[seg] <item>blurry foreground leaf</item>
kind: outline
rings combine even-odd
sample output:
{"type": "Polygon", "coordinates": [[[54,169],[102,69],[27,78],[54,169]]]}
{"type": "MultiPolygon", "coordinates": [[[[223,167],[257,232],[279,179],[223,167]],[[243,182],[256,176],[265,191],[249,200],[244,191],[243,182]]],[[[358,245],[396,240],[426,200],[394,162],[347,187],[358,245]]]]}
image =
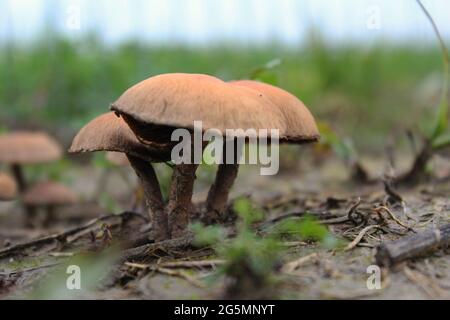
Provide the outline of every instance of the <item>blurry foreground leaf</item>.
{"type": "Polygon", "coordinates": [[[225,240],[225,236],[223,228],[217,225],[204,226],[200,223],[194,223],[190,225],[191,230],[195,233],[195,239],[194,243],[201,246],[210,245],[215,245],[221,241],[225,240]]]}
{"type": "Polygon", "coordinates": [[[31,299],[48,300],[61,299],[65,300],[70,299],[78,299],[89,296],[99,289],[101,282],[105,280],[118,257],[119,252],[118,248],[111,248],[100,253],[95,253],[77,256],[66,261],[63,265],[59,266],[52,270],[50,274],[39,280],[34,290],[29,294],[27,298],[31,299]]]}
{"type": "Polygon", "coordinates": [[[234,210],[238,216],[242,221],[245,227],[247,227],[254,223],[263,220],[263,214],[261,210],[254,207],[252,202],[248,198],[242,197],[235,200],[233,206],[234,210]]]}

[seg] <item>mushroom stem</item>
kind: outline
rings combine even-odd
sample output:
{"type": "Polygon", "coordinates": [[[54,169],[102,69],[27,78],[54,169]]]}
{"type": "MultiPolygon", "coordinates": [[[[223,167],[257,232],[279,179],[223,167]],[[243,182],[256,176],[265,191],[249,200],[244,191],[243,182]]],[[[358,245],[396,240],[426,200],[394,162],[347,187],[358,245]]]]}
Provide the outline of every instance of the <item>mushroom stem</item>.
{"type": "Polygon", "coordinates": [[[220,164],[217,172],[215,180],[208,193],[206,207],[206,212],[202,220],[206,223],[212,223],[221,221],[224,217],[223,216],[228,200],[230,190],[238,174],[239,164],[220,164]]]}
{"type": "Polygon", "coordinates": [[[46,215],[44,220],[43,223],[44,226],[47,227],[53,223],[55,219],[55,207],[52,205],[48,205],[46,208],[46,215]]]}
{"type": "MultiPolygon", "coordinates": [[[[11,166],[11,170],[14,176],[18,186],[19,192],[21,195],[25,192],[27,188],[27,184],[21,165],[17,164],[12,164],[11,166]]],[[[23,208],[27,216],[26,226],[32,227],[33,225],[33,220],[36,214],[36,209],[34,206],[23,204],[23,208]]]]}
{"type": "Polygon", "coordinates": [[[11,164],[11,169],[17,183],[19,190],[21,193],[25,191],[27,187],[26,180],[25,180],[22,168],[19,164],[13,164],[12,166],[11,164]]]}
{"type": "Polygon", "coordinates": [[[182,237],[187,230],[189,222],[189,217],[192,206],[191,202],[193,193],[193,188],[196,176],[195,173],[198,167],[198,164],[178,164],[174,168],[170,190],[169,201],[167,208],[169,222],[170,234],[172,238],[182,237]]]}
{"type": "Polygon", "coordinates": [[[153,226],[155,240],[158,241],[169,239],[169,234],[167,214],[164,209],[164,203],[159,183],[153,166],[148,162],[136,157],[129,155],[127,155],[129,161],[140,180],[142,184],[147,204],[150,210],[150,215],[153,226]]]}
{"type": "Polygon", "coordinates": [[[206,205],[206,211],[202,218],[203,222],[208,224],[224,221],[224,214],[228,200],[229,194],[232,187],[238,174],[239,164],[239,160],[242,154],[242,149],[238,150],[237,139],[226,140],[223,147],[222,164],[219,165],[215,180],[208,193],[206,205]],[[233,159],[227,159],[226,155],[227,153],[227,148],[233,148],[233,159]],[[226,163],[231,161],[229,160],[233,160],[232,163],[226,163]]]}

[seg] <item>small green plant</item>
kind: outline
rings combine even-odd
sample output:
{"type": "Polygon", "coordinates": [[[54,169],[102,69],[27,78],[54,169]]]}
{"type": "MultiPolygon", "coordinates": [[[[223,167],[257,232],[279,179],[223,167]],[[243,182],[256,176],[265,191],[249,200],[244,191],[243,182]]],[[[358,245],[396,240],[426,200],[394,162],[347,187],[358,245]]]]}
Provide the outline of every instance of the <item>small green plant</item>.
{"type": "Polygon", "coordinates": [[[207,245],[212,247],[220,258],[226,261],[224,265],[219,268],[214,278],[224,277],[227,282],[224,298],[272,298],[276,297],[277,271],[282,261],[282,255],[287,249],[283,242],[287,239],[300,238],[305,240],[320,241],[330,248],[337,244],[337,240],[332,236],[326,228],[310,217],[298,220],[287,220],[261,235],[256,230],[254,226],[261,222],[264,216],[263,211],[255,206],[248,198],[239,198],[234,203],[233,208],[238,217],[236,228],[236,234],[232,239],[227,239],[225,229],[220,226],[204,226],[200,224],[193,224],[192,229],[196,236],[197,245],[207,245]],[[270,286],[271,290],[263,290],[270,286]]]}
{"type": "Polygon", "coordinates": [[[358,158],[357,154],[352,142],[349,138],[342,138],[328,123],[322,122],[318,122],[319,130],[321,134],[321,140],[318,142],[322,145],[332,149],[336,155],[343,159],[346,163],[350,163],[358,158]]]}
{"type": "Polygon", "coordinates": [[[437,26],[431,15],[420,0],[416,1],[429,21],[438,40],[442,55],[443,66],[442,92],[440,101],[437,108],[434,124],[427,135],[428,140],[429,140],[434,148],[442,147],[444,145],[450,145],[450,132],[447,131],[448,127],[449,105],[449,96],[450,92],[449,88],[450,80],[450,60],[448,50],[437,26]]]}
{"type": "Polygon", "coordinates": [[[339,239],[329,232],[330,231],[313,216],[307,213],[303,218],[292,218],[284,220],[275,226],[272,232],[282,238],[286,238],[289,240],[298,240],[318,242],[327,249],[333,249],[341,247],[344,242],[340,239],[339,239]]]}
{"type": "Polygon", "coordinates": [[[278,83],[278,76],[275,71],[274,69],[282,64],[282,60],[278,58],[274,58],[276,59],[271,60],[262,66],[259,67],[253,70],[250,74],[250,79],[266,83],[273,85],[277,85],[278,83]]]}
{"type": "Polygon", "coordinates": [[[435,119],[431,127],[425,125],[425,130],[421,134],[423,138],[423,145],[416,157],[410,170],[398,179],[398,182],[414,183],[420,181],[422,177],[426,176],[428,164],[434,153],[440,149],[450,146],[450,133],[448,130],[449,102],[450,87],[449,89],[450,75],[450,60],[447,47],[434,20],[431,15],[420,0],[416,0],[419,6],[429,21],[438,40],[441,51],[443,62],[443,70],[442,95],[436,111],[435,119]]]}

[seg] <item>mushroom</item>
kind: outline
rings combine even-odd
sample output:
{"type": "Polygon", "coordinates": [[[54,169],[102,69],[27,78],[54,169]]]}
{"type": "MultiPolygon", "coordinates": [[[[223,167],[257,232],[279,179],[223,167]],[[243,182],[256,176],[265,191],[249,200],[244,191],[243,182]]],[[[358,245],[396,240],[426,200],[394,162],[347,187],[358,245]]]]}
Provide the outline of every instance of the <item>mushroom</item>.
{"type": "Polygon", "coordinates": [[[5,173],[0,173],[0,201],[8,201],[12,200],[16,197],[17,193],[17,184],[13,178],[7,174],[5,173]]]}
{"type": "MultiPolygon", "coordinates": [[[[227,129],[278,129],[282,140],[300,142],[317,140],[319,136],[314,120],[308,110],[299,101],[296,106],[302,110],[289,114],[285,114],[291,109],[295,109],[293,104],[286,107],[277,104],[278,100],[273,99],[274,94],[246,86],[227,83],[209,75],[177,73],[179,74],[165,74],[149,78],[128,89],[118,100],[111,105],[111,109],[124,119],[140,141],[150,146],[156,142],[164,144],[170,149],[170,135],[175,128],[185,128],[193,130],[195,121],[202,120],[203,130],[212,129],[225,133],[227,129]]],[[[167,209],[171,237],[179,237],[186,231],[197,164],[181,164],[174,166],[169,203],[167,209]]],[[[237,164],[219,166],[217,177],[208,197],[209,211],[222,212],[227,201],[229,191],[237,174],[237,164]]]]}
{"type": "Polygon", "coordinates": [[[20,192],[24,192],[27,186],[25,178],[22,171],[22,165],[26,165],[46,163],[58,160],[62,157],[62,151],[59,145],[55,140],[45,133],[39,132],[13,132],[0,136],[0,163],[6,164],[10,165],[18,186],[20,192]]]}
{"type": "Polygon", "coordinates": [[[164,213],[164,203],[158,180],[155,172],[150,162],[157,162],[168,161],[171,155],[157,145],[155,145],[151,148],[141,143],[122,119],[117,117],[112,111],[99,116],[83,127],[75,137],[69,150],[70,153],[76,153],[102,151],[118,152],[125,154],[130,164],[133,168],[140,179],[148,205],[150,210],[149,214],[153,225],[155,239],[160,240],[168,237],[168,224],[167,219],[164,213]]]}
{"type": "Polygon", "coordinates": [[[76,203],[78,198],[76,194],[72,190],[61,184],[53,182],[40,182],[27,189],[23,195],[23,200],[26,205],[36,208],[44,208],[46,211],[46,216],[44,222],[47,226],[54,218],[54,212],[55,208],[76,203]]]}
{"type": "MultiPolygon", "coordinates": [[[[27,183],[22,168],[23,165],[29,165],[46,163],[58,160],[62,157],[62,150],[59,144],[47,134],[42,132],[32,132],[18,131],[0,135],[0,163],[10,165],[13,174],[17,183],[19,193],[23,194],[27,188],[27,183]]],[[[33,207],[25,204],[24,209],[30,220],[31,219],[35,211],[33,207]]]]}
{"type": "MultiPolygon", "coordinates": [[[[281,142],[296,143],[301,144],[319,141],[320,135],[313,116],[303,103],[295,96],[288,92],[280,88],[261,82],[249,80],[230,81],[232,85],[250,88],[259,92],[267,97],[279,110],[282,114],[285,125],[285,130],[281,137],[281,142]]],[[[222,214],[224,213],[230,190],[237,176],[239,164],[220,164],[213,184],[208,193],[206,208],[207,210],[204,219],[207,222],[213,222],[221,219],[222,214]]]]}

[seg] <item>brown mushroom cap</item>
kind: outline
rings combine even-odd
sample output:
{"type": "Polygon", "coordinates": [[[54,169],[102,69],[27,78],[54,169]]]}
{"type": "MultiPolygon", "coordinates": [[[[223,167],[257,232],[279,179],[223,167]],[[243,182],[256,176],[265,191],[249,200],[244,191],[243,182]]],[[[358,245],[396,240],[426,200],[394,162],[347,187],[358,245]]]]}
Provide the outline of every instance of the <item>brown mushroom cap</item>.
{"type": "Polygon", "coordinates": [[[282,89],[272,85],[256,81],[248,80],[241,80],[229,82],[233,85],[248,87],[264,94],[280,109],[283,115],[286,126],[286,131],[283,138],[288,141],[293,142],[300,142],[317,141],[320,136],[316,123],[312,115],[305,105],[294,95],[282,89]]]}
{"type": "Polygon", "coordinates": [[[109,112],[99,116],[83,127],[75,137],[69,150],[70,153],[77,153],[101,151],[109,151],[125,153],[144,159],[144,160],[165,161],[170,158],[170,153],[156,145],[152,148],[143,144],[137,139],[135,135],[125,122],[114,114],[114,112],[109,112]]]}
{"type": "Polygon", "coordinates": [[[145,135],[148,126],[159,125],[176,128],[193,128],[194,121],[202,120],[203,130],[212,129],[219,129],[224,135],[226,129],[280,129],[280,138],[286,135],[286,128],[285,118],[280,110],[262,93],[247,87],[233,85],[211,76],[199,74],[189,74],[175,73],[155,76],[141,82],[130,88],[115,102],[111,105],[111,109],[121,115],[139,137],[147,141],[151,140],[156,135],[151,135],[149,139],[145,135]]]}
{"type": "Polygon", "coordinates": [[[16,197],[17,193],[17,185],[15,181],[12,177],[7,174],[3,173],[0,173],[0,201],[7,201],[12,200],[16,197]]]}
{"type": "Polygon", "coordinates": [[[11,164],[33,164],[44,163],[59,160],[62,156],[62,151],[60,145],[55,140],[45,133],[39,132],[14,132],[6,134],[0,136],[0,163],[11,164]]]}
{"type": "Polygon", "coordinates": [[[73,204],[77,202],[78,198],[76,194],[72,190],[65,186],[61,184],[53,182],[42,182],[35,185],[31,187],[24,193],[23,198],[24,203],[28,205],[37,206],[57,206],[73,204]]]}

